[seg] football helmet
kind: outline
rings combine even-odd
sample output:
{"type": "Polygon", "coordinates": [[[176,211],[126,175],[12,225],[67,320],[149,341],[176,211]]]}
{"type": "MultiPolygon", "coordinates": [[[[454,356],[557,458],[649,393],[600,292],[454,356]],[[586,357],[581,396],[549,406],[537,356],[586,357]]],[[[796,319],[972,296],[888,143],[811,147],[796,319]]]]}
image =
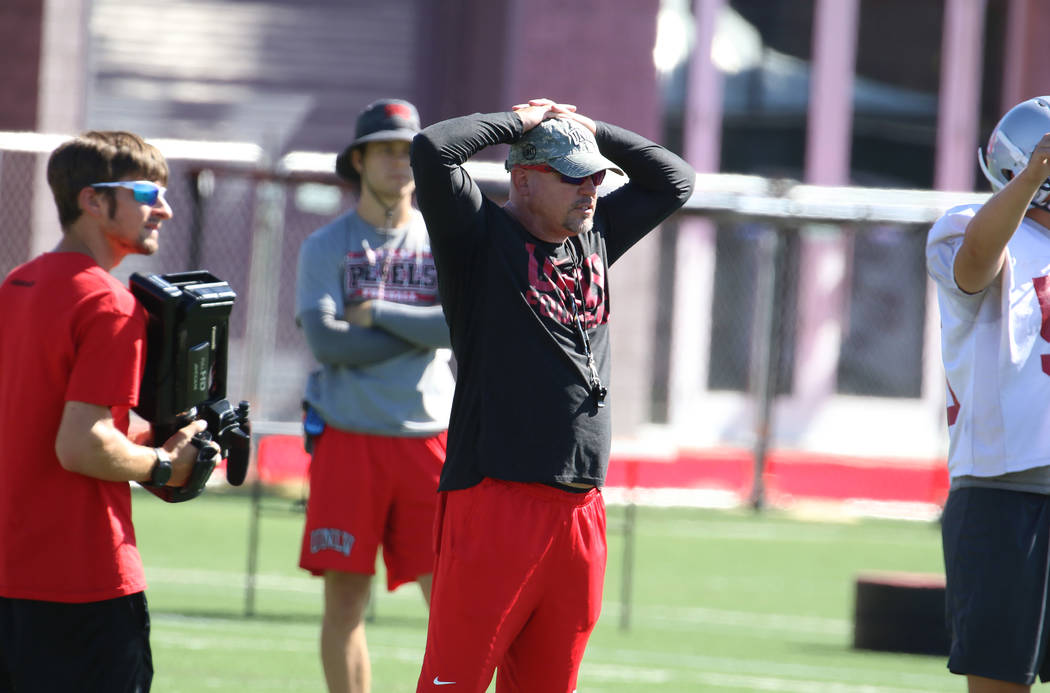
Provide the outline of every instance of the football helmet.
{"type": "MultiPolygon", "coordinates": [[[[978,148],[978,160],[982,171],[995,192],[999,190],[1010,180],[1025,168],[1033,151],[1045,134],[1050,133],[1050,96],[1040,96],[1022,102],[1013,107],[1002,117],[990,135],[985,152],[978,148]]],[[[1046,179],[1034,197],[1031,204],[1050,209],[1050,179],[1046,179]]]]}

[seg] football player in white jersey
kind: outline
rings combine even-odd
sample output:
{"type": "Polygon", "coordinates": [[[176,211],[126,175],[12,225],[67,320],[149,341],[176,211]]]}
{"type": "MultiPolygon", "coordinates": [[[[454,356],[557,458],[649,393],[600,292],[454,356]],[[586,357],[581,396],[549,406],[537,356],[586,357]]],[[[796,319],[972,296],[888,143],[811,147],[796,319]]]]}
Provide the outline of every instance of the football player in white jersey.
{"type": "Polygon", "coordinates": [[[966,677],[970,693],[1026,692],[1037,679],[1050,680],[1050,660],[1045,656],[1050,627],[1047,611],[1050,602],[1050,396],[1050,95],[1023,101],[1008,111],[994,128],[985,151],[977,150],[981,167],[995,192],[983,205],[964,205],[950,209],[930,229],[927,244],[927,268],[937,287],[942,333],[942,353],[947,382],[947,412],[950,441],[948,459],[951,487],[941,522],[947,582],[947,614],[953,637],[947,668],[966,677]]]}

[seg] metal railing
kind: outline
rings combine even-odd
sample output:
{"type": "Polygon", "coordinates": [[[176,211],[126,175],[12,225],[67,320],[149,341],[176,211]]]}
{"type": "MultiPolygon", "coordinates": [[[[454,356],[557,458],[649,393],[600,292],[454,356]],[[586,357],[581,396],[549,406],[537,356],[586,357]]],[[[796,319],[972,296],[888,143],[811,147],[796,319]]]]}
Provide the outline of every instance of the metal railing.
{"type": "MultiPolygon", "coordinates": [[[[640,403],[632,420],[617,423],[618,436],[661,436],[687,447],[745,446],[753,449],[758,470],[767,452],[780,446],[841,454],[929,458],[943,455],[944,433],[939,422],[943,400],[936,325],[922,254],[924,231],[948,206],[984,200],[984,195],[927,191],[815,186],[751,176],[708,174],[697,177],[696,191],[686,206],[640,245],[646,245],[629,270],[614,269],[614,347],[619,403],[640,403]],[[616,352],[621,340],[641,344],[640,356],[616,352]],[[879,427],[900,431],[898,436],[875,435],[879,427]],[[866,420],[848,423],[862,408],[866,420]]],[[[295,152],[272,163],[252,144],[157,141],[172,166],[168,197],[176,216],[163,230],[161,251],[154,257],[129,257],[114,273],[125,279],[133,270],[164,273],[203,268],[228,281],[239,297],[231,322],[229,389],[233,398],[250,400],[258,430],[298,422],[301,391],[313,361],[294,320],[295,267],[299,244],[311,232],[354,203],[352,194],[332,173],[335,153],[295,152]]],[[[0,133],[0,271],[5,273],[58,240],[57,221],[43,175],[47,153],[65,138],[27,133],[0,133]]],[[[499,163],[471,162],[468,167],[488,195],[505,196],[507,177],[499,163]]],[[[761,474],[756,474],[752,502],[762,503],[761,474]]]]}

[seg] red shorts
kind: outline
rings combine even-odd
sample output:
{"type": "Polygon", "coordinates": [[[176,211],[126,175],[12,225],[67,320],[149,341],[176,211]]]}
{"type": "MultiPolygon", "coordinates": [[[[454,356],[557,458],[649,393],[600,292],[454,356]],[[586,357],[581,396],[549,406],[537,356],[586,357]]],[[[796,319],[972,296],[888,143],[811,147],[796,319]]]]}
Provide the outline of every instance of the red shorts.
{"type": "Polygon", "coordinates": [[[373,436],[342,431],[328,426],[315,441],[310,466],[310,489],[299,566],[317,575],[333,571],[373,575],[378,549],[382,544],[389,591],[434,570],[432,532],[438,497],[437,488],[446,448],[446,433],[427,438],[373,436]]]}
{"type": "Polygon", "coordinates": [[[607,555],[605,505],[598,489],[580,495],[544,485],[485,479],[475,487],[442,494],[434,532],[438,558],[434,575],[426,651],[416,692],[484,693],[498,666],[497,689],[499,693],[573,693],[586,643],[599,617],[607,555]]]}

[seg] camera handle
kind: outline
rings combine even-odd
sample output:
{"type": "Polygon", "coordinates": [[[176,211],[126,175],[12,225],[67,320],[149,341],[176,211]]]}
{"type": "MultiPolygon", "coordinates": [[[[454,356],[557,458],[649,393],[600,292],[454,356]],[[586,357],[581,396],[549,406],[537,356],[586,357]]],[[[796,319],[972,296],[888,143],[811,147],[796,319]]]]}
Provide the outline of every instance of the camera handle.
{"type": "Polygon", "coordinates": [[[226,475],[229,485],[240,486],[245,480],[248,470],[250,454],[251,432],[249,416],[249,403],[243,399],[231,416],[227,415],[221,418],[228,424],[220,429],[217,440],[226,459],[226,475]]]}
{"type": "Polygon", "coordinates": [[[180,487],[165,486],[159,487],[143,486],[152,493],[167,502],[175,503],[191,500],[202,493],[217,463],[225,456],[227,463],[226,473],[228,482],[236,487],[244,482],[248,470],[250,454],[250,437],[249,402],[241,401],[236,410],[224,399],[203,404],[179,416],[171,425],[154,425],[154,435],[164,441],[176,431],[198,418],[204,419],[208,425],[205,430],[195,435],[191,441],[198,449],[198,455],[187,483],[180,487]],[[205,444],[213,440],[219,445],[220,450],[205,444]]]}
{"type": "Polygon", "coordinates": [[[199,450],[188,480],[184,485],[179,487],[165,486],[158,487],[143,485],[146,489],[166,502],[173,503],[183,502],[195,498],[203,492],[218,460],[218,451],[212,446],[207,444],[211,439],[210,433],[206,430],[192,437],[191,443],[199,450]]]}

